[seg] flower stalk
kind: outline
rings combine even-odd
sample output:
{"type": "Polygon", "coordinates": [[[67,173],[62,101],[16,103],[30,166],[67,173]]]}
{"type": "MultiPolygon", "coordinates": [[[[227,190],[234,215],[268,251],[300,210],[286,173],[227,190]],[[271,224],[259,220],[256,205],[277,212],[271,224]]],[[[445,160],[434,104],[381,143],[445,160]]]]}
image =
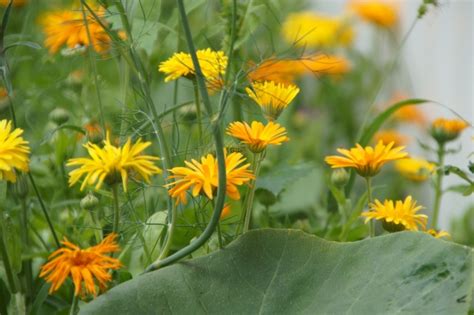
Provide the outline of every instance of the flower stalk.
{"type": "MultiPolygon", "coordinates": [[[[371,177],[365,177],[367,190],[368,206],[369,209],[370,207],[370,206],[372,202],[372,194],[371,181],[371,177]]],[[[375,236],[375,226],[374,221],[370,221],[369,224],[369,236],[370,238],[375,236]]]]}
{"type": "Polygon", "coordinates": [[[113,207],[114,211],[113,216],[113,227],[112,231],[117,234],[119,230],[120,218],[120,209],[119,205],[118,188],[118,184],[114,183],[111,188],[112,192],[113,202],[113,207]]]}
{"type": "Polygon", "coordinates": [[[243,229],[243,233],[249,232],[251,222],[254,198],[255,194],[256,185],[256,181],[260,171],[261,165],[262,160],[263,162],[265,150],[261,153],[254,153],[254,169],[253,171],[255,178],[250,184],[250,189],[248,195],[244,214],[245,216],[244,224],[243,229]]]}
{"type": "Polygon", "coordinates": [[[438,145],[437,156],[438,170],[435,184],[434,189],[435,187],[435,193],[433,211],[433,219],[431,223],[431,229],[437,229],[437,225],[439,216],[441,201],[443,192],[442,187],[443,180],[444,174],[444,164],[445,156],[446,152],[444,143],[439,143],[438,145]]]}

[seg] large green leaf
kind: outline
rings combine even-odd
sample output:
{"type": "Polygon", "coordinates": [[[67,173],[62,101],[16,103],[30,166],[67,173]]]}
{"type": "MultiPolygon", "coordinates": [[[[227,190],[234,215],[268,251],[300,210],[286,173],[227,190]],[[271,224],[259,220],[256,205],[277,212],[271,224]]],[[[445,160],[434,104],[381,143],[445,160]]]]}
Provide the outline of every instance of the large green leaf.
{"type": "Polygon", "coordinates": [[[114,288],[82,308],[82,314],[224,314],[393,314],[397,313],[428,314],[462,314],[467,312],[471,297],[472,254],[469,248],[440,240],[418,232],[403,232],[352,243],[329,242],[296,230],[257,230],[246,234],[223,250],[192,260],[187,261],[141,276],[114,288]]]}

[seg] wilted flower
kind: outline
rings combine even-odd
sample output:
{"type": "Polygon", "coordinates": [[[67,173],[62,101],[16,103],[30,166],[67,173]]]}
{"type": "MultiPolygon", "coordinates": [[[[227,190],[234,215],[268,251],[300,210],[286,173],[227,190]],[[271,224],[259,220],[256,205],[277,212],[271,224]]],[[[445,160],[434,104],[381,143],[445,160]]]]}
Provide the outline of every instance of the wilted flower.
{"type": "Polygon", "coordinates": [[[397,13],[397,9],[393,2],[394,1],[382,0],[353,0],[349,3],[349,7],[358,15],[363,19],[367,21],[383,27],[390,27],[396,24],[398,18],[397,13]]]}
{"type": "Polygon", "coordinates": [[[232,122],[227,129],[227,134],[228,134],[240,140],[247,145],[252,152],[257,153],[262,152],[269,145],[280,145],[284,142],[289,141],[289,139],[286,135],[286,129],[278,124],[271,121],[266,125],[263,124],[257,121],[253,121],[250,126],[245,122],[232,122]]]}
{"type": "MultiPolygon", "coordinates": [[[[65,46],[69,49],[74,50],[92,46],[95,51],[99,53],[104,53],[109,49],[111,41],[109,36],[97,20],[87,10],[84,14],[82,10],[62,10],[49,12],[44,15],[40,21],[46,38],[45,45],[51,54],[57,53],[61,47],[65,46]],[[86,18],[84,18],[85,13],[86,18]]],[[[105,12],[104,8],[100,7],[95,10],[96,15],[100,18],[104,17],[105,12]]],[[[101,23],[107,24],[106,20],[102,18],[101,23]]]]}
{"type": "Polygon", "coordinates": [[[407,156],[407,152],[403,152],[404,147],[398,147],[392,148],[394,144],[393,142],[385,145],[381,141],[374,147],[368,146],[364,148],[357,143],[355,147],[348,150],[340,148],[337,151],[345,156],[329,156],[324,159],[333,168],[345,168],[347,167],[355,169],[357,173],[363,177],[370,177],[374,176],[379,172],[381,167],[388,162],[395,160],[401,159],[407,156]]]}
{"type": "Polygon", "coordinates": [[[52,253],[49,257],[49,261],[41,267],[41,271],[39,276],[45,278],[45,281],[52,284],[49,290],[50,293],[57,291],[68,277],[71,277],[75,287],[75,296],[87,294],[97,295],[96,283],[101,290],[105,290],[107,282],[111,281],[112,277],[108,270],[117,270],[122,266],[119,260],[106,255],[121,250],[115,241],[117,235],[113,233],[107,236],[102,242],[95,246],[83,249],[65,239],[62,243],[64,246],[52,253]]]}
{"type": "Polygon", "coordinates": [[[417,231],[420,226],[423,230],[426,225],[428,217],[423,214],[418,214],[416,213],[424,207],[420,206],[417,206],[416,201],[412,200],[412,196],[408,196],[404,201],[400,200],[395,201],[389,200],[385,200],[383,204],[378,200],[377,200],[369,205],[371,211],[364,212],[360,215],[366,217],[365,221],[366,223],[370,220],[381,220],[385,229],[390,232],[393,232],[405,230],[417,231]]]}
{"type": "Polygon", "coordinates": [[[75,158],[68,161],[67,166],[73,166],[80,165],[80,167],[70,172],[69,184],[71,186],[78,182],[82,176],[86,175],[81,186],[81,191],[88,185],[95,185],[95,189],[100,189],[104,181],[110,184],[114,184],[121,181],[124,191],[127,191],[127,184],[129,176],[133,176],[137,175],[150,184],[150,175],[161,173],[161,170],[152,163],[160,158],[141,154],[145,149],[151,145],[151,142],[142,142],[140,138],[135,144],[132,144],[130,137],[123,147],[117,147],[111,144],[108,134],[103,148],[90,142],[84,145],[88,152],[91,158],[75,158]]]}
{"type": "Polygon", "coordinates": [[[29,157],[30,149],[28,146],[28,142],[21,137],[23,130],[18,128],[12,130],[12,121],[2,120],[0,122],[0,180],[4,180],[12,182],[16,182],[17,177],[16,170],[25,172],[29,172],[29,157]]]}
{"type": "Polygon", "coordinates": [[[294,85],[290,85],[286,86],[280,83],[276,83],[272,81],[267,81],[263,82],[256,82],[251,85],[251,88],[246,88],[247,93],[261,108],[265,117],[271,121],[277,119],[281,113],[296,96],[300,92],[299,88],[294,85]]]}
{"type": "Polygon", "coordinates": [[[395,161],[394,165],[396,170],[403,176],[413,181],[421,182],[428,178],[435,168],[435,164],[429,162],[423,159],[411,158],[406,158],[399,160],[395,161]]]}
{"type": "Polygon", "coordinates": [[[463,130],[469,126],[464,120],[456,119],[451,119],[439,118],[432,122],[431,129],[431,134],[436,141],[443,143],[454,140],[458,137],[463,130]]]}
{"type": "MultiPolygon", "coordinates": [[[[191,189],[191,193],[195,197],[201,194],[212,200],[214,197],[218,187],[218,165],[217,160],[211,153],[206,156],[201,158],[201,162],[192,159],[191,162],[185,161],[186,167],[175,167],[170,170],[172,175],[168,178],[175,180],[164,187],[170,188],[169,195],[176,199],[176,203],[187,204],[186,191],[191,189]]],[[[250,181],[254,176],[249,169],[250,163],[245,163],[246,159],[240,152],[234,152],[229,154],[225,153],[226,177],[226,194],[232,199],[236,200],[240,199],[240,194],[237,187],[250,181]]]]}
{"type": "Polygon", "coordinates": [[[307,11],[303,12],[295,13],[289,15],[283,24],[282,31],[284,36],[287,41],[297,46],[302,47],[310,46],[317,47],[332,47],[340,45],[347,45],[352,42],[353,34],[352,30],[341,18],[326,16],[307,11]]]}

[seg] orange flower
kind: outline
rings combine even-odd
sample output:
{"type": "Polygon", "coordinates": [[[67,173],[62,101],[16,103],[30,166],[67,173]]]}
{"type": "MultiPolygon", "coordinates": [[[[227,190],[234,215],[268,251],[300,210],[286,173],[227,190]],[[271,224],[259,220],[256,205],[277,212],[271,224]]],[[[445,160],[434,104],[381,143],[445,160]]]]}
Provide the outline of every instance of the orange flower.
{"type": "Polygon", "coordinates": [[[389,143],[393,142],[395,146],[405,145],[408,141],[408,137],[401,134],[398,131],[390,129],[388,130],[382,130],[377,132],[374,137],[374,140],[377,144],[377,142],[381,141],[384,143],[389,143]]]}
{"type": "Polygon", "coordinates": [[[226,203],[223,208],[220,216],[220,220],[222,220],[230,216],[231,212],[231,208],[230,204],[226,203]]]}
{"type": "Polygon", "coordinates": [[[45,278],[46,282],[52,283],[49,292],[52,293],[58,290],[62,285],[69,275],[75,286],[75,295],[91,294],[97,296],[96,282],[100,289],[104,291],[107,282],[111,281],[112,277],[109,273],[110,269],[117,270],[122,266],[119,260],[111,257],[105,254],[116,252],[120,250],[115,241],[117,235],[112,233],[107,236],[102,242],[95,246],[83,249],[65,239],[62,243],[64,246],[52,253],[49,257],[49,261],[41,267],[41,271],[39,276],[45,278]]]}
{"type": "MultiPolygon", "coordinates": [[[[17,7],[24,6],[26,4],[27,0],[13,0],[13,7],[17,7]]],[[[10,0],[0,0],[0,6],[6,7],[9,4],[10,0]]]]}
{"type": "Polygon", "coordinates": [[[379,26],[388,28],[396,24],[398,18],[397,14],[398,14],[396,6],[393,3],[393,1],[371,0],[354,0],[350,2],[349,7],[358,15],[363,19],[367,21],[375,24],[379,26]]]}
{"type": "MultiPolygon", "coordinates": [[[[401,122],[413,123],[423,125],[427,122],[427,120],[422,110],[418,106],[414,105],[407,105],[398,109],[393,115],[394,119],[401,122]]],[[[409,98],[406,94],[400,92],[396,92],[392,97],[388,103],[387,107],[394,104],[409,98]]]]}
{"type": "Polygon", "coordinates": [[[431,135],[439,142],[446,142],[454,140],[459,136],[461,132],[469,126],[464,120],[456,119],[451,119],[439,118],[432,122],[431,131],[431,135]]]}
{"type": "Polygon", "coordinates": [[[250,150],[255,153],[259,153],[266,149],[267,145],[280,145],[284,142],[289,141],[289,139],[286,135],[286,129],[277,123],[270,121],[265,125],[257,121],[253,121],[249,126],[246,122],[234,122],[230,123],[227,129],[227,134],[228,134],[240,140],[247,145],[250,150]]]}

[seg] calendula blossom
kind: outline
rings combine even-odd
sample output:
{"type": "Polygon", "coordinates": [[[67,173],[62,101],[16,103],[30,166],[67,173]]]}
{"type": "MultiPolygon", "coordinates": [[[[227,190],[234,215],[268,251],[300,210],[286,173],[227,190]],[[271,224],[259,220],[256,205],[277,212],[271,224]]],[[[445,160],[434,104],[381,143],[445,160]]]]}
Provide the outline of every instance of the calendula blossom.
{"type": "Polygon", "coordinates": [[[247,145],[252,152],[257,153],[262,152],[269,145],[280,145],[284,142],[289,141],[289,139],[286,135],[286,129],[277,123],[270,121],[265,126],[262,122],[254,121],[250,125],[245,122],[232,122],[227,129],[227,134],[240,140],[247,145]]]}
{"type": "MultiPolygon", "coordinates": [[[[186,167],[175,167],[170,170],[171,176],[168,178],[174,181],[164,186],[169,189],[169,195],[176,199],[177,204],[187,204],[186,192],[190,189],[193,196],[196,197],[201,194],[212,200],[217,192],[218,184],[218,167],[217,160],[211,153],[201,158],[200,162],[192,158],[191,162],[185,161],[186,167]]],[[[240,152],[235,152],[228,154],[225,151],[226,179],[226,193],[231,199],[236,200],[240,199],[240,194],[237,187],[248,182],[255,177],[250,170],[250,163],[246,163],[245,157],[240,152]]]]}
{"type": "MultiPolygon", "coordinates": [[[[228,58],[223,51],[214,51],[209,48],[202,50],[197,50],[196,53],[203,75],[209,89],[216,90],[222,86],[222,81],[228,62],[228,58]]],[[[190,54],[182,52],[173,54],[173,56],[159,65],[159,71],[167,75],[165,78],[165,82],[178,79],[178,78],[183,77],[190,79],[194,78],[196,74],[193,62],[190,54]]]]}
{"type": "Polygon", "coordinates": [[[397,23],[398,18],[398,14],[397,9],[393,1],[383,0],[352,0],[349,4],[350,9],[358,15],[363,19],[367,21],[375,24],[382,27],[391,27],[397,23]]]}
{"type": "Polygon", "coordinates": [[[439,118],[434,120],[431,126],[431,134],[437,141],[442,143],[454,140],[459,136],[461,132],[469,126],[468,123],[463,120],[459,119],[451,119],[439,118]]]}
{"type": "MultiPolygon", "coordinates": [[[[86,19],[81,9],[71,9],[69,10],[59,10],[46,13],[40,20],[45,36],[45,45],[51,54],[55,54],[64,46],[70,49],[78,49],[82,47],[87,47],[91,46],[97,53],[104,53],[109,50],[111,41],[110,37],[96,19],[86,9],[85,13],[86,19]]],[[[102,23],[107,25],[107,21],[102,18],[105,14],[105,9],[99,6],[95,11],[96,15],[100,18],[102,23]]]]}
{"type": "Polygon", "coordinates": [[[11,121],[1,120],[0,123],[0,180],[4,180],[12,182],[16,182],[16,171],[29,172],[29,159],[30,149],[28,146],[28,142],[24,140],[21,136],[23,134],[23,130],[19,128],[13,129],[11,121]]]}
{"type": "Polygon", "coordinates": [[[384,143],[389,143],[393,142],[395,146],[405,145],[408,141],[408,137],[403,135],[399,132],[397,130],[391,129],[386,129],[388,130],[383,130],[379,131],[374,135],[374,139],[377,144],[380,140],[384,143]]]}
{"type": "Polygon", "coordinates": [[[161,173],[161,170],[152,163],[160,158],[142,154],[145,149],[151,145],[151,142],[144,142],[140,139],[132,145],[130,137],[123,147],[118,147],[111,144],[109,135],[107,135],[103,149],[95,144],[89,142],[84,145],[91,158],[75,158],[68,161],[67,166],[81,166],[69,173],[69,183],[71,187],[84,177],[81,187],[81,191],[88,185],[95,185],[95,189],[100,189],[104,181],[110,184],[114,184],[121,181],[124,191],[127,191],[127,185],[129,177],[135,176],[143,179],[145,182],[150,183],[150,176],[161,173]]]}
{"type": "Polygon", "coordinates": [[[426,231],[425,232],[432,236],[436,238],[450,237],[450,234],[446,231],[440,230],[438,231],[434,229],[430,229],[426,231]]]}
{"type": "Polygon", "coordinates": [[[62,241],[63,246],[51,254],[48,259],[49,261],[41,267],[40,276],[47,282],[52,284],[49,290],[50,294],[58,290],[69,276],[72,280],[75,287],[75,296],[88,294],[97,295],[97,284],[102,291],[106,288],[108,282],[113,279],[109,271],[119,269],[122,265],[118,259],[110,257],[108,254],[121,250],[115,241],[117,235],[113,233],[107,236],[102,242],[95,246],[83,249],[67,240],[62,241]]]}
{"type": "Polygon", "coordinates": [[[340,148],[336,150],[344,156],[329,156],[324,159],[332,168],[354,168],[359,175],[363,177],[371,177],[376,175],[380,170],[383,165],[391,161],[401,159],[407,156],[407,152],[403,152],[404,148],[403,146],[393,148],[394,142],[385,145],[380,141],[375,147],[367,146],[364,148],[358,144],[349,150],[340,148]]]}
{"type": "Polygon", "coordinates": [[[409,195],[404,201],[400,200],[394,201],[390,200],[386,200],[382,203],[378,199],[369,205],[369,211],[363,212],[361,216],[366,217],[365,222],[366,223],[371,220],[381,220],[385,229],[391,232],[393,232],[405,230],[418,231],[421,226],[421,229],[425,229],[428,217],[423,214],[418,214],[416,213],[424,207],[418,205],[409,195]]]}
{"type": "Polygon", "coordinates": [[[304,47],[308,46],[313,47],[332,47],[340,45],[347,45],[352,42],[353,32],[351,28],[346,24],[342,18],[336,17],[332,17],[307,11],[290,14],[283,23],[282,30],[283,35],[287,42],[299,47],[304,47]]]}
{"type": "Polygon", "coordinates": [[[396,170],[403,176],[410,180],[418,182],[425,181],[432,173],[435,169],[435,164],[427,161],[423,159],[415,158],[406,158],[395,161],[394,165],[396,170]]]}
{"type": "Polygon", "coordinates": [[[265,117],[271,121],[277,119],[281,113],[297,95],[300,90],[296,85],[290,85],[286,86],[280,83],[276,83],[272,81],[266,81],[264,82],[256,82],[252,83],[251,88],[247,87],[246,91],[249,97],[253,99],[261,108],[265,117]]]}

